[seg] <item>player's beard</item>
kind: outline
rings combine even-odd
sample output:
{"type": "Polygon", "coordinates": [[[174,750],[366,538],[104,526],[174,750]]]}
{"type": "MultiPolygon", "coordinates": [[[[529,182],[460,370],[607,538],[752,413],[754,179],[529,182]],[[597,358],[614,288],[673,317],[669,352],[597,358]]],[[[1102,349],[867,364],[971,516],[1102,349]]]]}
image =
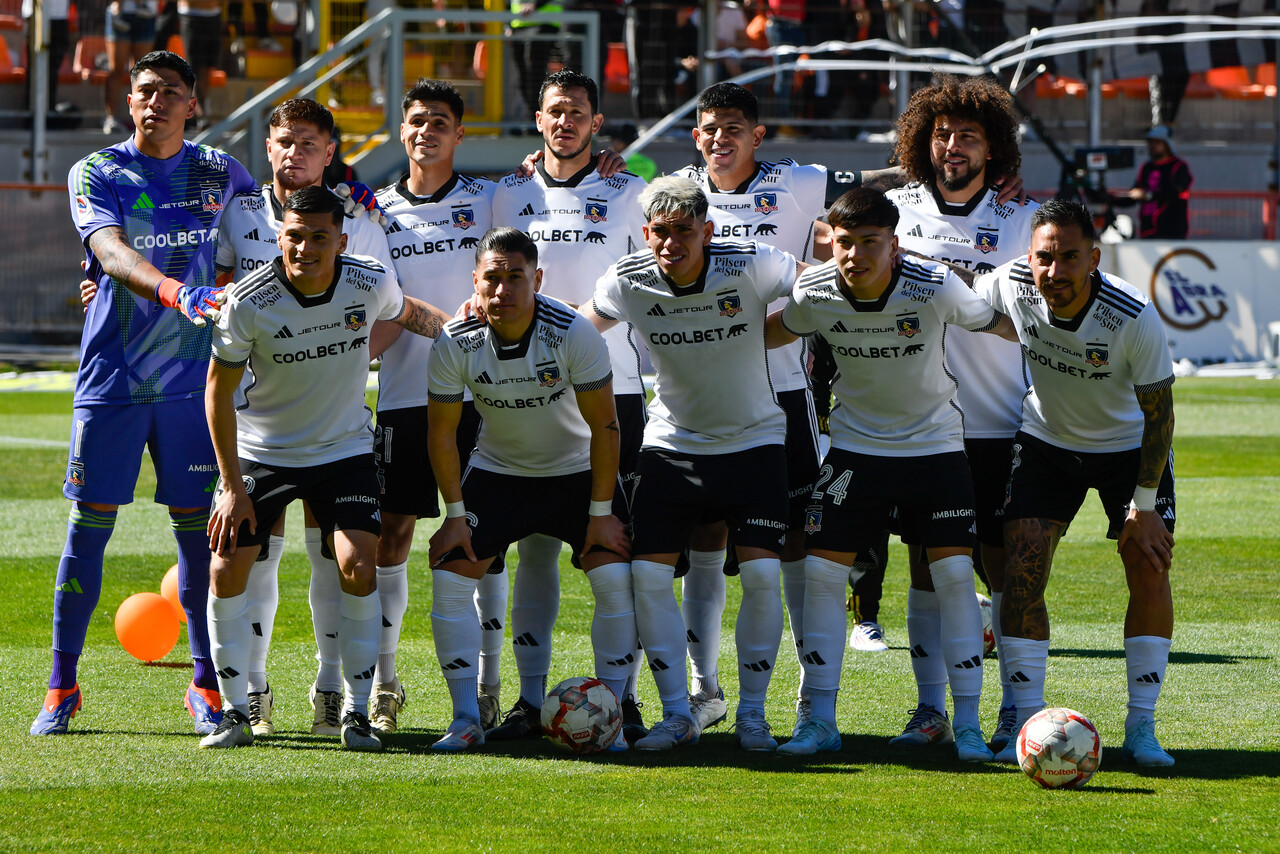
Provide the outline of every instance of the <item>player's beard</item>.
{"type": "Polygon", "coordinates": [[[562,154],[557,152],[550,147],[546,148],[550,155],[561,161],[570,161],[576,158],[589,149],[592,141],[592,136],[588,135],[582,145],[576,150],[568,154],[562,154]]]}
{"type": "Polygon", "coordinates": [[[973,170],[971,163],[964,173],[948,177],[945,168],[937,169],[939,185],[948,192],[958,192],[971,188],[983,175],[983,169],[973,170]]]}

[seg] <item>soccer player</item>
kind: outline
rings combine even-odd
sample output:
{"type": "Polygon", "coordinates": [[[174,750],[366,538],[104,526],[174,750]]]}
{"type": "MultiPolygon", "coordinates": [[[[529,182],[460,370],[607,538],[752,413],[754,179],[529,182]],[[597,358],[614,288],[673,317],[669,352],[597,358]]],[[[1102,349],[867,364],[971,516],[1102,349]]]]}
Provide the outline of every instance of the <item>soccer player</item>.
{"type": "MultiPolygon", "coordinates": [[[[543,83],[535,121],[544,138],[543,153],[532,175],[512,174],[500,181],[494,198],[493,223],[523,230],[537,245],[549,295],[576,307],[589,301],[594,283],[611,264],[643,244],[643,220],[637,198],[647,183],[626,171],[605,178],[596,169],[591,140],[603,124],[596,81],[575,71],[563,70],[547,76],[543,83]]],[[[519,700],[487,738],[497,740],[540,735],[540,704],[546,693],[546,677],[550,668],[552,631],[558,610],[560,540],[545,535],[521,540],[511,613],[513,644],[521,685],[519,700]]],[[[629,325],[623,323],[605,334],[613,366],[613,386],[620,433],[620,473],[628,495],[634,487],[635,467],[644,425],[645,397],[638,350],[629,325]]],[[[635,702],[633,682],[620,696],[627,725],[643,727],[635,702]]]]}
{"type": "MultiPolygon", "coordinates": [[[[934,84],[916,91],[897,122],[896,159],[916,183],[887,193],[901,213],[896,235],[903,250],[950,264],[975,276],[1022,257],[1030,241],[1030,221],[1037,204],[1001,203],[992,177],[1019,173],[1018,122],[1010,94],[992,78],[937,75],[934,84]]],[[[946,359],[958,385],[956,398],[964,415],[965,450],[974,486],[977,536],[984,582],[988,584],[996,615],[1002,598],[1004,553],[1001,512],[1011,463],[1013,438],[1019,427],[1028,381],[1020,349],[1014,342],[956,327],[946,337],[946,359]]],[[[918,688],[918,702],[902,735],[890,742],[896,746],[924,746],[951,741],[953,733],[946,711],[947,666],[944,645],[958,641],[942,634],[940,605],[916,533],[907,526],[901,532],[909,544],[911,583],[907,603],[907,622],[912,665],[918,688]]],[[[1015,713],[1002,655],[999,669],[1003,695],[998,725],[992,737],[992,748],[999,751],[1012,736],[1015,713]]],[[[860,604],[880,597],[884,571],[858,582],[860,604]]],[[[992,620],[998,643],[1000,636],[998,620],[992,620]]]]}
{"type": "MultiPolygon", "coordinates": [[[[267,156],[272,169],[272,181],[251,192],[239,194],[228,203],[220,226],[217,262],[219,284],[225,285],[279,259],[278,235],[283,221],[283,205],[296,189],[322,185],[324,170],[334,154],[333,118],[328,109],[311,99],[288,99],[273,110],[268,121],[267,156]]],[[[338,567],[324,545],[314,518],[308,515],[304,541],[312,569],[309,597],[319,660],[318,674],[310,692],[314,734],[339,735],[341,730],[342,682],[338,641],[340,595],[338,567]]],[[[283,512],[251,575],[247,593],[253,639],[248,676],[250,722],[256,735],[271,735],[274,697],[267,680],[266,662],[278,601],[278,568],[284,545],[284,517],[283,512]]],[[[343,231],[348,237],[347,254],[372,257],[390,270],[391,258],[382,228],[368,217],[354,212],[343,219],[343,231]]],[[[387,597],[395,598],[396,587],[390,582],[378,586],[385,616],[392,624],[383,633],[399,630],[399,616],[387,597]]]]}
{"type": "MultiPolygon", "coordinates": [[[[454,153],[465,137],[463,97],[446,81],[420,79],[403,95],[400,137],[408,158],[408,172],[379,192],[378,201],[391,223],[386,236],[397,277],[405,293],[445,306],[459,306],[473,296],[474,247],[490,226],[495,183],[454,171],[454,153]]],[[[427,451],[428,393],[423,381],[434,341],[417,335],[400,335],[399,325],[380,322],[373,327],[373,347],[381,356],[374,448],[382,491],[382,528],[377,557],[378,592],[382,600],[384,623],[371,721],[381,732],[394,732],[405,695],[395,671],[395,652],[402,618],[408,603],[407,563],[418,518],[440,516],[436,484],[427,451]]],[[[507,599],[507,574],[490,575],[477,608],[486,627],[479,665],[481,721],[495,726],[498,712],[498,669],[507,599]]],[[[479,418],[469,393],[462,403],[461,422],[456,432],[460,458],[465,461],[474,447],[479,418]]]]}
{"type": "MultiPolygon", "coordinates": [[[[1107,536],[1116,540],[1129,592],[1124,632],[1128,701],[1122,756],[1143,766],[1171,766],[1175,762],[1156,739],[1154,711],[1167,667],[1173,624],[1173,606],[1169,580],[1176,513],[1171,446],[1173,429],[1172,363],[1163,328],[1155,307],[1138,288],[1098,269],[1100,256],[1091,213],[1077,202],[1049,201],[1034,214],[1029,258],[1000,268],[978,284],[997,308],[1013,317],[1034,383],[1024,402],[1022,427],[1017,435],[1003,526],[1007,553],[1005,589],[1000,615],[1017,716],[1014,732],[1043,707],[1049,624],[1044,596],[1054,551],[1091,487],[1097,490],[1109,521],[1107,536]]],[[[1015,762],[1013,739],[996,759],[1015,762]]]]}
{"type": "Polygon", "coordinates": [[[225,705],[222,723],[200,742],[202,747],[223,748],[252,744],[254,736],[249,720],[248,677],[251,629],[245,591],[257,556],[281,511],[295,498],[307,500],[340,567],[341,598],[339,639],[345,695],[340,736],[346,749],[379,750],[383,747],[368,722],[368,696],[377,661],[382,618],[374,566],[380,522],[370,419],[363,397],[368,373],[368,326],[375,319],[391,320],[420,335],[437,336],[449,316],[401,292],[395,278],[374,260],[340,254],[347,248],[342,199],[320,185],[295,190],[284,203],[278,242],[283,256],[228,287],[226,304],[218,320],[205,397],[208,426],[217,455],[220,479],[208,525],[208,547],[215,552],[211,568],[209,610],[213,656],[225,705]],[[239,405],[234,401],[248,367],[249,379],[239,405]]]}
{"type": "MultiPolygon", "coordinates": [[[[536,532],[571,544],[575,564],[585,570],[596,602],[591,631],[597,676],[618,695],[627,681],[637,642],[629,565],[629,539],[613,508],[626,506],[618,479],[619,442],[609,350],[589,322],[565,303],[538,294],[543,277],[536,244],[520,230],[496,227],[483,236],[475,250],[474,288],[485,319],[469,318],[451,322],[434,348],[428,371],[428,439],[431,462],[446,506],[446,519],[429,543],[433,585],[432,624],[436,650],[453,704],[453,721],[433,749],[458,752],[484,743],[486,736],[479,723],[476,662],[480,647],[480,626],[471,602],[477,582],[506,544],[536,532]],[[465,473],[457,442],[465,388],[470,390],[483,423],[465,473]]],[[[627,748],[621,734],[614,749],[627,748]]]]}
{"type": "Polygon", "coordinates": [[[788,306],[768,319],[767,340],[774,346],[820,331],[830,344],[840,372],[833,388],[838,405],[831,413],[831,449],[823,462],[806,516],[807,547],[804,622],[806,660],[801,693],[811,701],[811,718],[800,721],[793,739],[779,750],[795,755],[840,749],[841,742],[834,715],[845,644],[845,590],[858,552],[877,539],[891,508],[918,527],[942,608],[944,636],[957,639],[945,647],[956,709],[955,740],[958,757],[968,762],[991,759],[977,722],[982,675],[982,638],[973,580],[973,491],[963,451],[962,415],[955,401],[956,385],[944,362],[944,339],[950,324],[1014,337],[1010,323],[947,269],[906,259],[896,263],[899,210],[881,191],[863,187],[844,194],[827,212],[833,235],[833,260],[801,273],[788,306]]]}
{"type": "Polygon", "coordinates": [[[149,449],[157,474],[156,502],[167,505],[178,548],[179,594],[188,618],[188,637],[196,671],[183,699],[202,734],[218,726],[221,702],[210,656],[206,614],[209,555],[204,533],[216,463],[200,409],[211,337],[201,313],[214,302],[214,252],[216,231],[225,200],[254,184],[242,166],[224,153],[183,141],[184,122],[194,114],[194,74],[182,58],[165,50],[144,55],[132,68],[127,102],[136,131],[129,139],[84,158],[71,169],[68,180],[73,218],[86,248],[86,271],[103,296],[87,308],[76,387],[71,444],[64,493],[73,503],[54,593],[53,665],[45,701],[30,730],[33,735],[66,734],[69,721],[82,704],[76,668],[101,590],[103,555],[121,504],[131,503],[144,445],[149,449]]]}
{"type": "Polygon", "coordinates": [[[624,322],[634,324],[648,346],[657,375],[638,465],[633,508],[635,558],[632,563],[638,631],[662,701],[664,717],[635,747],[658,751],[698,741],[701,730],[692,715],[685,680],[685,630],[672,588],[676,562],[697,522],[726,520],[738,552],[743,594],[736,627],[740,696],[735,718],[739,744],[749,751],[770,751],[776,748],[763,708],[782,633],[779,554],[787,529],[785,415],[773,393],[764,350],[763,327],[768,304],[788,292],[798,269],[795,257],[762,243],[714,241],[706,194],[691,180],[673,176],[656,179],[641,195],[648,249],[623,257],[599,281],[589,307],[582,309],[602,331],[624,322]]]}

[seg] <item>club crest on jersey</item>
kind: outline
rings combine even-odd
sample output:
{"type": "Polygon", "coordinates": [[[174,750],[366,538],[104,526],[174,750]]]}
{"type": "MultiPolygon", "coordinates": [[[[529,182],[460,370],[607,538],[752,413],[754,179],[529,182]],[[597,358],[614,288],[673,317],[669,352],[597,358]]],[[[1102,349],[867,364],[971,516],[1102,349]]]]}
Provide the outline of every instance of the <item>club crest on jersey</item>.
{"type": "Polygon", "coordinates": [[[777,203],[777,193],[758,193],[754,195],[755,211],[759,213],[767,214],[779,210],[777,203]]]}
{"type": "Polygon", "coordinates": [[[221,189],[213,188],[202,188],[202,209],[207,212],[220,212],[223,208],[223,197],[221,189]]]}
{"type": "Polygon", "coordinates": [[[71,463],[69,466],[67,480],[73,486],[80,487],[85,485],[84,468],[83,463],[71,463]]]}
{"type": "Polygon", "coordinates": [[[810,508],[806,511],[804,527],[805,532],[811,534],[820,532],[822,528],[822,509],[819,507],[810,508]]]}
{"type": "Polygon", "coordinates": [[[352,331],[356,331],[367,325],[366,318],[366,310],[362,307],[352,307],[344,310],[344,329],[352,331]]]}
{"type": "Polygon", "coordinates": [[[998,250],[999,233],[992,231],[987,231],[979,229],[976,234],[974,242],[975,248],[984,253],[989,253],[998,250]]]}
{"type": "Polygon", "coordinates": [[[915,315],[899,316],[895,322],[898,336],[910,338],[917,334],[921,333],[919,317],[915,315]]]}
{"type": "Polygon", "coordinates": [[[554,388],[562,379],[558,365],[554,363],[548,363],[537,366],[536,371],[536,376],[539,382],[539,387],[554,388]]]}
{"type": "Polygon", "coordinates": [[[474,211],[470,208],[458,209],[452,211],[452,219],[453,227],[465,229],[472,227],[476,225],[474,211]]]}
{"type": "Polygon", "coordinates": [[[734,293],[717,296],[716,304],[720,311],[720,316],[726,316],[731,318],[742,312],[741,299],[736,293],[734,293]]]}
{"type": "Polygon", "coordinates": [[[594,223],[598,223],[607,221],[607,205],[601,202],[589,200],[586,205],[584,213],[584,219],[594,223]]]}
{"type": "Polygon", "coordinates": [[[1109,364],[1108,358],[1110,353],[1107,349],[1094,345],[1086,347],[1085,359],[1087,363],[1095,367],[1101,367],[1109,364]]]}

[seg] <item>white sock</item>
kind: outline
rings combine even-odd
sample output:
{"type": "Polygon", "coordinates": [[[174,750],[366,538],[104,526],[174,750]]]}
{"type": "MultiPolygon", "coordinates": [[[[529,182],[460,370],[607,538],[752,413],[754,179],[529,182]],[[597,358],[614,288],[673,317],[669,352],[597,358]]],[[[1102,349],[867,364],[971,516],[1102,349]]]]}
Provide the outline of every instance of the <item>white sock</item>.
{"type": "Polygon", "coordinates": [[[398,683],[395,661],[403,620],[408,604],[407,561],[391,566],[380,566],[376,568],[377,592],[381,605],[381,634],[376,676],[378,684],[391,686],[398,683]]]}
{"type": "Polygon", "coordinates": [[[478,687],[477,668],[481,633],[472,600],[478,581],[444,570],[432,570],[431,620],[435,650],[452,699],[454,719],[464,718],[479,723],[479,713],[476,696],[478,687]]]}
{"type": "Polygon", "coordinates": [[[1000,627],[1000,610],[1003,597],[1002,592],[993,591],[991,595],[992,607],[992,628],[995,639],[1001,689],[1001,708],[1009,707],[1014,705],[1011,689],[1006,658],[1003,649],[1003,634],[1000,627]]]}
{"type": "Polygon", "coordinates": [[[510,574],[505,569],[498,573],[485,575],[480,578],[473,599],[475,608],[481,627],[481,648],[479,660],[479,684],[483,690],[495,697],[499,695],[501,682],[500,667],[506,625],[510,574]]]}
{"type": "Polygon", "coordinates": [[[740,562],[740,577],[743,589],[742,600],[735,631],[739,668],[739,691],[738,716],[745,711],[764,711],[764,704],[781,640],[783,616],[780,588],[780,561],[776,558],[762,558],[740,562]]]}
{"type": "Polygon", "coordinates": [[[634,653],[634,660],[624,688],[624,692],[621,696],[622,700],[629,696],[634,700],[638,697],[638,682],[641,669],[644,666],[645,660],[644,650],[640,647],[638,640],[638,629],[637,632],[637,647],[634,653]]]}
{"type": "Polygon", "coordinates": [[[633,560],[631,567],[637,627],[659,695],[665,717],[675,715],[691,718],[687,692],[685,661],[686,644],[684,628],[673,590],[674,567],[650,561],[633,560]]]}
{"type": "Polygon", "coordinates": [[[800,666],[802,679],[805,667],[804,656],[804,637],[803,618],[806,581],[806,559],[790,561],[781,561],[781,568],[783,600],[787,612],[797,656],[800,666]]]}
{"type": "Polygon", "coordinates": [[[636,644],[635,612],[629,563],[621,562],[599,566],[586,573],[595,602],[591,631],[596,676],[621,698],[634,661],[636,644]]]}
{"type": "Polygon", "coordinates": [[[559,608],[559,559],[562,543],[557,539],[541,535],[533,535],[518,542],[519,560],[513,590],[511,620],[513,650],[521,686],[520,696],[539,709],[546,693],[546,677],[550,670],[553,631],[559,608]]]}
{"type": "Polygon", "coordinates": [[[339,604],[341,595],[340,574],[336,561],[321,554],[322,538],[318,528],[304,528],[305,547],[312,568],[309,591],[309,602],[317,648],[316,658],[319,664],[316,681],[317,691],[341,692],[342,688],[341,654],[338,639],[340,625],[339,604]]]}
{"type": "Polygon", "coordinates": [[[278,588],[278,569],[284,547],[284,536],[271,534],[269,538],[267,559],[252,564],[245,592],[247,599],[251,633],[248,678],[248,689],[250,693],[259,693],[267,690],[268,684],[266,664],[279,599],[278,588]]]}
{"type": "Polygon", "coordinates": [[[1045,707],[1044,698],[1045,675],[1049,642],[1009,636],[1004,636],[1004,648],[1010,677],[1012,698],[1017,708],[1016,732],[1031,717],[1045,707]]]}
{"type": "Polygon", "coordinates": [[[726,583],[723,570],[726,554],[724,549],[713,551],[690,551],[690,569],[682,579],[682,594],[681,611],[686,631],[686,640],[693,683],[691,693],[713,696],[720,690],[718,679],[718,661],[722,631],[722,619],[726,601],[726,583]]]}
{"type": "Polygon", "coordinates": [[[971,556],[962,554],[931,561],[929,568],[939,607],[942,654],[946,663],[955,709],[952,725],[978,727],[978,699],[981,693],[983,669],[982,616],[975,592],[973,562],[971,556]]]}
{"type": "Polygon", "coordinates": [[[353,711],[367,716],[369,698],[377,662],[381,627],[381,604],[376,592],[362,597],[342,592],[339,605],[340,613],[339,643],[341,654],[344,690],[344,714],[353,711]]]}
{"type": "Polygon", "coordinates": [[[850,576],[850,567],[811,554],[805,561],[805,597],[803,605],[805,618],[805,662],[801,694],[810,698],[812,716],[835,725],[835,697],[839,686],[845,646],[846,612],[846,589],[850,576]]]}
{"type": "Polygon", "coordinates": [[[907,625],[912,667],[918,690],[918,704],[930,706],[941,712],[945,712],[947,675],[946,665],[942,652],[940,615],[936,593],[912,588],[908,590],[907,611],[907,625]]]}
{"type": "Polygon", "coordinates": [[[1124,639],[1128,693],[1128,711],[1125,724],[1126,731],[1144,719],[1155,721],[1154,711],[1165,676],[1172,640],[1157,636],[1136,636],[1124,639]]]}
{"type": "Polygon", "coordinates": [[[247,675],[250,653],[250,632],[246,594],[218,598],[211,591],[207,600],[207,613],[212,660],[217,673],[219,689],[225,708],[233,707],[248,717],[248,694],[247,675]]]}

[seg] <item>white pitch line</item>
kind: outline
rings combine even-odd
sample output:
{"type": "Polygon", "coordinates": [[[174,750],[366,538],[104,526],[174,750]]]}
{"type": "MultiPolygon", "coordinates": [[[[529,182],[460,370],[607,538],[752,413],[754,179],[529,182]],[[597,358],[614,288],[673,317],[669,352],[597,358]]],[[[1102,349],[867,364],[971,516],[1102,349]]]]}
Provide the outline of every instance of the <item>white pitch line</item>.
{"type": "Polygon", "coordinates": [[[0,446],[15,446],[49,448],[66,448],[68,442],[64,441],[33,438],[9,436],[0,435],[0,446]]]}

